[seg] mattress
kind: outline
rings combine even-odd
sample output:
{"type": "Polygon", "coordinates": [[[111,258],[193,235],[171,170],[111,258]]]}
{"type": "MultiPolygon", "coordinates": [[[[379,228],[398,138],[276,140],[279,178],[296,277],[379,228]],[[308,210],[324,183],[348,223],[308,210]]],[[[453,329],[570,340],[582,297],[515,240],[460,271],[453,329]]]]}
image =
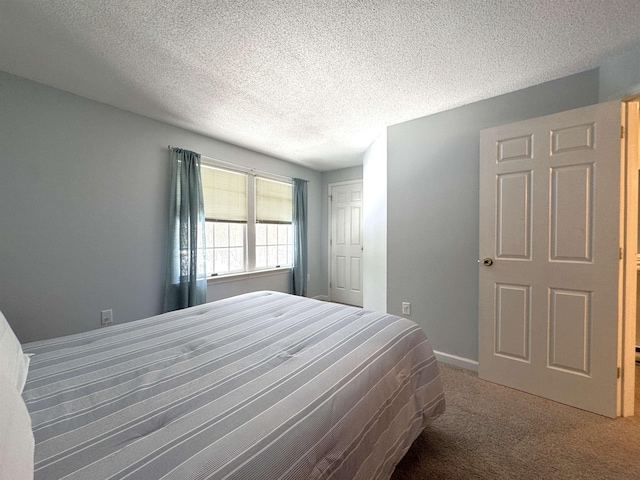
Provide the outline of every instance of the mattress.
{"type": "Polygon", "coordinates": [[[257,292],[71,336],[24,344],[23,352],[33,354],[23,397],[31,416],[35,441],[35,479],[43,479],[295,479],[389,479],[397,462],[426,425],[445,410],[445,401],[437,363],[425,332],[415,323],[396,316],[274,292],[257,292]]]}

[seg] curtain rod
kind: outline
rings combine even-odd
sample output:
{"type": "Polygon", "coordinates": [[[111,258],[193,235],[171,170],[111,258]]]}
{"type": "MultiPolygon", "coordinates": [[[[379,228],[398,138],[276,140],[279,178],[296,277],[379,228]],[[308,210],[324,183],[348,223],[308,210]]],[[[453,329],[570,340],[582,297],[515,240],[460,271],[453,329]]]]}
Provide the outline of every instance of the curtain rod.
{"type": "MultiPolygon", "coordinates": [[[[268,177],[279,178],[285,180],[290,181],[294,178],[288,176],[276,174],[269,172],[261,170],[230,162],[217,159],[206,155],[200,154],[204,158],[233,167],[240,170],[244,173],[248,172],[254,174],[262,174],[268,177]]],[[[171,145],[167,145],[169,150],[173,150],[175,148],[171,145]]],[[[308,182],[309,180],[305,179],[301,179],[308,182]]]]}

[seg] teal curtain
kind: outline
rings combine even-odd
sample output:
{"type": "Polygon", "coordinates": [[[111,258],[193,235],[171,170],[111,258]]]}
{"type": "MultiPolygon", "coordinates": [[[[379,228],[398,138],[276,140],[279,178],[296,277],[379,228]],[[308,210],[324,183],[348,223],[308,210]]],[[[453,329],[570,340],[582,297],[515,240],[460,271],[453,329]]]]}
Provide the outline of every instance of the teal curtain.
{"type": "Polygon", "coordinates": [[[206,302],[207,287],[205,267],[206,263],[205,224],[203,196],[200,169],[200,154],[174,147],[171,151],[171,177],[169,235],[164,303],[164,312],[185,308],[206,302]]]}
{"type": "Polygon", "coordinates": [[[292,291],[295,295],[306,296],[307,292],[307,240],[307,180],[293,178],[293,212],[292,217],[294,229],[294,250],[292,276],[292,291]]]}

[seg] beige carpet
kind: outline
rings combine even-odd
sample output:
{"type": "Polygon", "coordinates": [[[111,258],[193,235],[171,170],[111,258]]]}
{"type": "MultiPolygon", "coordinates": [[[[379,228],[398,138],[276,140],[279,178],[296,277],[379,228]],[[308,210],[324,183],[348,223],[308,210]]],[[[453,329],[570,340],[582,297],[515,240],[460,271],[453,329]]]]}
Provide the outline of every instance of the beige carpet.
{"type": "MultiPolygon", "coordinates": [[[[392,477],[393,480],[458,479],[640,479],[640,416],[612,420],[481,380],[473,372],[441,364],[448,410],[422,433],[398,465],[392,477]]],[[[636,395],[636,411],[640,415],[640,395],[636,395]]]]}

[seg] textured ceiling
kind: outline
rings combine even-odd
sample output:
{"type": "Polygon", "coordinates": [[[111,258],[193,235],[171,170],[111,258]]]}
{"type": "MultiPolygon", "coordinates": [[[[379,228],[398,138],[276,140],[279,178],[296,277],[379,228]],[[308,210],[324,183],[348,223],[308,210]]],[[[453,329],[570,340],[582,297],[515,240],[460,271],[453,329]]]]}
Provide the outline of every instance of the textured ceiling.
{"type": "Polygon", "coordinates": [[[258,0],[246,1],[162,0],[0,0],[0,70],[320,170],[330,170],[361,163],[362,154],[384,127],[596,67],[608,57],[623,53],[640,42],[640,1],[612,0],[594,1],[544,0],[510,1],[487,0],[413,1],[390,0],[352,1],[258,0]]]}

